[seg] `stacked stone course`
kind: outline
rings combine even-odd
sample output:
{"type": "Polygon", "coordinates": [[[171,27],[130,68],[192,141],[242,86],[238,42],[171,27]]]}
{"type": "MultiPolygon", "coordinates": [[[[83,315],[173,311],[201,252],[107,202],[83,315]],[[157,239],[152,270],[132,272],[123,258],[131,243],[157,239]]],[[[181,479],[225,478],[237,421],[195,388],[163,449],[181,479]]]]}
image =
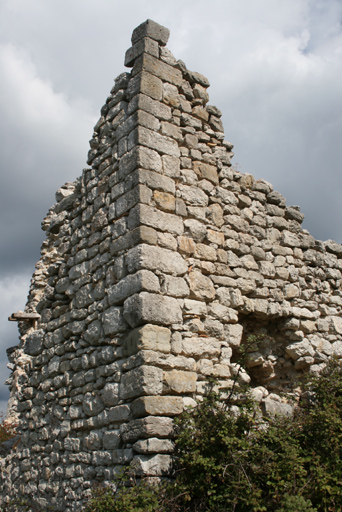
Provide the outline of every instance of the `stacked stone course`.
{"type": "Polygon", "coordinates": [[[38,325],[20,320],[20,344],[9,351],[11,365],[9,418],[18,418],[21,438],[10,454],[1,461],[2,504],[18,496],[29,497],[44,510],[49,506],[61,511],[80,511],[95,481],[110,482],[123,465],[134,463],[138,474],[157,478],[170,472],[173,447],[173,417],[202,398],[209,375],[217,378],[219,387],[229,386],[238,370],[236,351],[250,333],[263,333],[266,341],[250,356],[239,378],[251,384],[265,414],[289,410],[278,394],[290,388],[295,378],[304,371],[319,372],[331,354],[342,358],[342,296],[341,292],[342,246],[332,241],[319,242],[300,226],[304,217],[297,206],[286,206],[285,198],[265,182],[231,168],[232,144],[224,140],[220,109],[208,104],[208,80],[175,59],[166,46],[170,31],[149,20],[133,31],[131,48],[126,52],[125,65],[133,69],[118,76],[94,129],[87,162],[91,166],[73,183],[67,183],[56,193],[56,202],[41,225],[48,235],[33,277],[25,312],[41,314],[38,325]]]}

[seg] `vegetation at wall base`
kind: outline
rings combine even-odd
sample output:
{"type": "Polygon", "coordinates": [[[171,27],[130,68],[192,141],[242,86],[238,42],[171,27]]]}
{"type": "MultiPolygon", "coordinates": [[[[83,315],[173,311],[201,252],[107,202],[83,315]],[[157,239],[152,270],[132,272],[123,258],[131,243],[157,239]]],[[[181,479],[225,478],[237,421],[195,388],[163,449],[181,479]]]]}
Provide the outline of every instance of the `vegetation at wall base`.
{"type": "Polygon", "coordinates": [[[228,398],[214,390],[213,384],[204,400],[196,408],[186,411],[176,422],[175,478],[173,482],[153,486],[146,481],[127,487],[124,480],[133,476],[130,469],[117,483],[118,489],[116,493],[107,488],[96,488],[85,512],[264,512],[342,512],[342,366],[340,361],[332,358],[320,376],[308,379],[306,383],[306,400],[297,407],[293,417],[279,417],[264,418],[247,392],[239,405],[239,414],[236,413],[236,397],[229,393],[228,398]]]}

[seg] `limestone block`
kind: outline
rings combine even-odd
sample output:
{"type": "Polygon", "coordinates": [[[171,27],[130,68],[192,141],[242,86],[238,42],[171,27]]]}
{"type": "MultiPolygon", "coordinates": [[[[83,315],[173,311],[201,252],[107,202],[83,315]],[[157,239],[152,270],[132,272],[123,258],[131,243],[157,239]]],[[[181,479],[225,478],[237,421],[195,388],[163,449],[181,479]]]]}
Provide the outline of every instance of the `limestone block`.
{"type": "Polygon", "coordinates": [[[193,206],[207,206],[208,202],[208,197],[206,193],[198,187],[185,185],[179,185],[178,190],[181,198],[183,198],[186,203],[193,206]]]}
{"type": "Polygon", "coordinates": [[[177,242],[176,238],[172,235],[168,233],[164,233],[158,232],[158,245],[162,247],[173,251],[177,251],[177,242]]]}
{"type": "Polygon", "coordinates": [[[217,253],[216,251],[213,247],[201,243],[197,243],[195,253],[195,257],[206,260],[211,261],[216,261],[217,257],[217,253]]]}
{"type": "Polygon", "coordinates": [[[171,392],[180,394],[187,393],[193,393],[196,389],[197,373],[193,372],[189,372],[178,370],[173,370],[169,372],[165,372],[164,379],[166,383],[167,389],[171,392]]]}
{"type": "Polygon", "coordinates": [[[171,336],[171,331],[165,327],[149,324],[144,325],[144,326],[134,329],[125,339],[123,346],[123,354],[129,356],[138,352],[141,350],[150,350],[158,352],[169,353],[171,348],[170,340],[171,336]]]}
{"type": "Polygon", "coordinates": [[[342,318],[340,317],[334,316],[336,317],[331,317],[331,326],[334,332],[335,332],[338,334],[342,334],[342,318]]]}
{"type": "Polygon", "coordinates": [[[293,414],[293,408],[290,404],[274,400],[268,397],[261,402],[262,411],[265,416],[277,416],[275,415],[283,416],[287,416],[291,417],[293,414]]]}
{"type": "Polygon", "coordinates": [[[134,443],[133,448],[137,453],[147,454],[152,453],[172,453],[175,447],[174,443],[170,440],[166,439],[151,438],[144,440],[140,440],[134,443]]]}
{"type": "Polygon", "coordinates": [[[134,417],[151,416],[172,416],[179,415],[183,410],[183,400],[181,397],[169,396],[147,396],[138,398],[132,402],[131,406],[132,412],[134,417]]]}
{"type": "Polygon", "coordinates": [[[140,93],[133,97],[129,103],[128,108],[128,114],[132,114],[136,110],[140,109],[152,114],[159,119],[164,120],[168,120],[172,118],[171,108],[165,104],[158,101],[154,100],[148,96],[140,93]]]}
{"type": "Polygon", "coordinates": [[[296,360],[300,357],[309,356],[313,356],[315,352],[309,341],[306,339],[302,340],[304,341],[297,342],[290,345],[285,348],[286,352],[291,358],[296,360]]]}
{"type": "Polygon", "coordinates": [[[30,355],[35,356],[41,353],[43,349],[44,331],[42,330],[35,330],[27,335],[25,339],[25,343],[24,347],[25,353],[30,355]]]}
{"type": "Polygon", "coordinates": [[[163,101],[173,107],[174,107],[178,108],[180,104],[180,100],[179,96],[178,89],[177,87],[169,83],[164,83],[163,86],[163,101]]]}
{"type": "Polygon", "coordinates": [[[294,366],[296,370],[307,369],[309,366],[314,364],[315,360],[315,358],[311,356],[302,356],[304,357],[299,357],[295,362],[294,366]]]}
{"type": "Polygon", "coordinates": [[[138,455],[134,457],[133,461],[136,474],[139,476],[162,477],[170,476],[172,472],[172,458],[170,455],[162,454],[155,455],[138,455]]]}
{"type": "Polygon", "coordinates": [[[170,211],[174,211],[176,202],[175,197],[172,195],[164,192],[158,191],[154,191],[153,195],[153,199],[158,207],[162,209],[163,210],[170,211]]]}
{"type": "Polygon", "coordinates": [[[180,127],[173,123],[165,122],[165,121],[161,123],[161,134],[170,137],[179,141],[181,141],[183,137],[182,134],[180,127]]]}
{"type": "Polygon", "coordinates": [[[128,398],[134,398],[143,395],[160,395],[162,391],[162,387],[163,371],[159,368],[143,365],[126,373],[122,376],[120,388],[120,398],[124,400],[128,398]]]}
{"type": "Polygon", "coordinates": [[[123,441],[131,443],[136,441],[139,439],[144,439],[153,437],[162,438],[170,438],[173,434],[173,422],[171,418],[150,416],[142,419],[136,419],[120,426],[120,431],[123,441]]]}
{"type": "Polygon", "coordinates": [[[215,296],[215,289],[211,280],[209,277],[205,276],[198,270],[194,270],[189,273],[190,288],[192,297],[199,300],[213,299],[215,296]]]}
{"type": "Polygon", "coordinates": [[[119,307],[115,307],[113,306],[106,310],[103,315],[103,327],[105,335],[112,335],[116,334],[120,332],[124,332],[128,327],[124,319],[123,312],[123,308],[119,307]]]}
{"type": "Polygon", "coordinates": [[[283,235],[283,240],[282,242],[284,246],[293,248],[294,247],[299,247],[301,246],[301,242],[298,236],[288,231],[283,231],[282,237],[283,235]]]}
{"type": "Polygon", "coordinates": [[[163,169],[164,174],[173,178],[178,178],[180,175],[180,159],[177,157],[169,155],[162,155],[162,159],[163,169]]]}
{"type": "Polygon", "coordinates": [[[299,287],[291,283],[284,286],[284,297],[287,299],[295,298],[300,296],[300,291],[299,287]]]}
{"type": "Polygon", "coordinates": [[[124,304],[124,318],[132,328],[144,323],[152,323],[168,325],[181,322],[182,320],[182,313],[177,299],[146,292],[142,292],[129,297],[124,304]]]}
{"type": "Polygon", "coordinates": [[[227,341],[231,347],[235,348],[240,346],[242,339],[243,332],[243,328],[241,325],[237,324],[232,324],[234,325],[227,325],[225,329],[227,338],[227,341]]]}
{"type": "Polygon", "coordinates": [[[198,176],[203,179],[205,179],[215,184],[217,186],[219,182],[217,169],[215,166],[199,161],[194,161],[193,164],[193,169],[198,176]]]}
{"type": "MultiPolygon", "coordinates": [[[[175,184],[174,180],[166,176],[160,174],[156,172],[152,172],[151,170],[138,169],[132,177],[133,183],[138,182],[144,184],[152,189],[160,190],[167,193],[174,195],[175,193],[175,184]]],[[[147,148],[140,148],[143,149],[149,149],[147,148]]],[[[152,151],[151,149],[147,151],[152,151]]],[[[160,156],[156,153],[158,157],[160,156]]]]}
{"type": "Polygon", "coordinates": [[[128,421],[131,415],[130,407],[127,405],[117,405],[119,406],[112,407],[108,409],[108,414],[109,422],[112,423],[119,423],[128,421]]]}
{"type": "Polygon", "coordinates": [[[133,130],[128,137],[128,150],[130,150],[135,146],[142,145],[156,151],[161,154],[173,156],[179,158],[180,152],[177,142],[173,139],[169,137],[165,136],[141,126],[139,126],[133,130]]]}
{"type": "Polygon", "coordinates": [[[209,242],[220,246],[223,246],[225,242],[224,234],[218,231],[215,231],[211,229],[208,229],[207,234],[207,238],[209,242]]]}
{"type": "Polygon", "coordinates": [[[196,250],[196,245],[192,238],[189,238],[185,236],[179,236],[177,239],[178,243],[178,247],[180,251],[185,253],[188,254],[194,254],[196,250]]]}
{"type": "Polygon", "coordinates": [[[246,361],[245,363],[247,368],[252,368],[257,366],[261,366],[264,362],[264,358],[262,354],[261,353],[256,351],[257,352],[252,352],[247,354],[246,361]]]}
{"type": "Polygon", "coordinates": [[[169,296],[178,297],[184,297],[188,296],[190,291],[188,286],[186,282],[183,278],[179,277],[175,277],[167,275],[165,275],[162,281],[162,292],[169,296]]]}
{"type": "MultiPolygon", "coordinates": [[[[157,245],[157,233],[154,229],[147,226],[140,226],[130,231],[116,239],[114,241],[110,246],[110,250],[112,255],[116,255],[120,252],[129,249],[134,246],[140,243],[147,243],[153,245],[157,245]]],[[[118,279],[125,276],[125,272],[115,276],[118,279]]]]}
{"type": "Polygon", "coordinates": [[[216,294],[218,299],[221,304],[227,307],[236,307],[236,308],[243,305],[244,301],[240,290],[238,289],[223,287],[221,287],[216,289],[216,294]]]}
{"type": "Polygon", "coordinates": [[[185,314],[192,315],[197,315],[202,317],[206,315],[207,313],[207,307],[205,303],[197,301],[198,300],[185,299],[184,302],[184,308],[185,314]]]}
{"type": "Polygon", "coordinates": [[[170,33],[169,29],[158,24],[152,20],[149,19],[134,29],[131,40],[134,45],[143,38],[148,37],[158,42],[161,46],[165,46],[169,38],[170,33]]]}
{"type": "Polygon", "coordinates": [[[143,70],[132,78],[129,82],[127,90],[127,95],[128,99],[133,99],[131,98],[140,93],[144,94],[148,96],[157,101],[161,101],[162,97],[162,82],[159,78],[152,74],[143,70]]]}
{"type": "Polygon", "coordinates": [[[217,302],[213,302],[208,306],[208,310],[209,314],[220,320],[221,322],[226,323],[236,322],[237,320],[237,314],[235,310],[227,307],[217,302]]]}
{"type": "Polygon", "coordinates": [[[158,43],[149,37],[143,37],[136,42],[133,46],[126,51],[124,65],[127,67],[132,67],[136,58],[140,55],[145,52],[155,57],[159,58],[159,48],[158,43]]]}
{"type": "Polygon", "coordinates": [[[146,71],[166,82],[170,83],[176,86],[180,86],[182,82],[182,74],[180,70],[166,63],[159,60],[148,54],[144,54],[139,57],[135,61],[132,73],[134,75],[138,73],[142,70],[146,71]]]}
{"type": "Polygon", "coordinates": [[[134,147],[130,152],[128,152],[120,159],[119,166],[119,174],[122,179],[132,172],[134,170],[139,168],[146,169],[157,172],[160,172],[162,168],[162,164],[160,155],[155,151],[143,146],[134,147]]]}
{"type": "Polygon", "coordinates": [[[205,238],[207,233],[207,229],[205,225],[198,221],[194,219],[188,219],[184,221],[184,225],[186,230],[196,242],[200,242],[204,241],[205,238]]]}
{"type": "Polygon", "coordinates": [[[215,203],[208,206],[207,211],[207,217],[212,223],[218,227],[220,227],[224,224],[223,213],[222,207],[219,204],[215,203]]]}
{"type": "Polygon", "coordinates": [[[86,394],[83,399],[82,406],[83,410],[87,416],[96,416],[101,412],[103,411],[105,407],[103,402],[99,396],[94,396],[90,393],[86,393],[86,394]]]}
{"type": "Polygon", "coordinates": [[[221,344],[214,338],[197,338],[185,338],[182,343],[182,353],[188,356],[191,356],[196,358],[200,357],[204,357],[219,356],[221,349],[221,344]]]}
{"type": "Polygon", "coordinates": [[[130,229],[137,227],[142,224],[155,228],[163,232],[168,232],[177,235],[182,235],[184,230],[183,221],[179,216],[164,212],[144,204],[137,204],[130,212],[128,219],[128,225],[130,229]]]}
{"type": "Polygon", "coordinates": [[[160,121],[153,115],[142,110],[136,110],[132,115],[128,117],[117,127],[116,132],[116,137],[118,141],[123,137],[127,135],[137,126],[143,126],[149,129],[159,131],[160,129],[160,121]]]}
{"type": "Polygon", "coordinates": [[[146,244],[139,244],[139,245],[129,250],[126,256],[126,264],[129,272],[131,273],[136,272],[141,269],[147,269],[151,271],[160,271],[167,274],[180,275],[184,274],[187,270],[188,266],[186,262],[179,253],[158,247],[154,247],[146,244]]]}
{"type": "Polygon", "coordinates": [[[122,303],[126,298],[141,291],[160,292],[159,279],[155,274],[147,270],[140,270],[133,274],[128,275],[116,284],[108,289],[108,301],[110,305],[122,303]]]}
{"type": "Polygon", "coordinates": [[[342,358],[342,341],[338,340],[333,343],[332,344],[333,353],[336,357],[341,358],[342,358]]]}
{"type": "Polygon", "coordinates": [[[102,446],[103,432],[94,430],[95,431],[90,432],[90,434],[84,438],[83,439],[83,444],[85,449],[90,450],[98,450],[102,448],[102,446]]]}
{"type": "Polygon", "coordinates": [[[98,342],[102,333],[102,324],[99,320],[95,320],[89,324],[87,329],[82,335],[85,341],[94,345],[98,344],[98,342]]]}
{"type": "Polygon", "coordinates": [[[117,383],[112,382],[108,382],[101,391],[101,398],[105,406],[114,406],[118,404],[119,398],[119,384],[117,383]]]}
{"type": "Polygon", "coordinates": [[[103,444],[103,448],[106,450],[115,450],[119,448],[121,443],[120,430],[113,430],[109,431],[105,431],[103,434],[103,440],[102,438],[103,444]]]}
{"type": "Polygon", "coordinates": [[[93,289],[92,285],[91,284],[87,284],[83,286],[76,292],[75,300],[75,304],[76,308],[80,309],[84,308],[88,306],[94,302],[93,289]]]}

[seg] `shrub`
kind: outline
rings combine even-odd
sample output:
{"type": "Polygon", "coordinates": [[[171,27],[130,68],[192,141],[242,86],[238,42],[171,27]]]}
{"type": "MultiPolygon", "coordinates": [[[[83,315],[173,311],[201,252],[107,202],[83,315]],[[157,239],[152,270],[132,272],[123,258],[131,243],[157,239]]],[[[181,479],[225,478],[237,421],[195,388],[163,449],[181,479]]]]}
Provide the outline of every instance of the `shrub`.
{"type": "Polygon", "coordinates": [[[226,399],[222,393],[215,392],[212,384],[206,397],[196,408],[187,411],[176,420],[176,443],[175,462],[176,476],[173,483],[154,487],[143,481],[140,485],[126,488],[122,480],[118,492],[104,491],[101,496],[94,494],[91,507],[86,512],[164,512],[315,512],[342,512],[342,364],[333,358],[319,377],[308,380],[306,385],[310,398],[309,403],[296,408],[293,418],[285,417],[263,418],[256,404],[250,399],[248,392],[240,396],[239,412],[232,406],[237,392],[236,386],[226,399]]]}

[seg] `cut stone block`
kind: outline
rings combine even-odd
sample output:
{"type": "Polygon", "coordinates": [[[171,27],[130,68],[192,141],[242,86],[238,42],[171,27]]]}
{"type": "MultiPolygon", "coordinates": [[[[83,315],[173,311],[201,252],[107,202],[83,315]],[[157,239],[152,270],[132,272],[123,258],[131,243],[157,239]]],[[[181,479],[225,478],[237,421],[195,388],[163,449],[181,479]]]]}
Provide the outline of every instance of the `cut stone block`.
{"type": "Polygon", "coordinates": [[[108,289],[108,300],[110,305],[122,303],[126,298],[141,291],[159,292],[160,288],[158,277],[153,273],[147,270],[140,270],[133,274],[128,275],[115,285],[108,289]]]}
{"type": "Polygon", "coordinates": [[[177,299],[146,292],[142,292],[129,297],[124,304],[124,317],[131,327],[135,327],[144,323],[153,323],[167,325],[182,322],[182,312],[177,299]]]}
{"type": "Polygon", "coordinates": [[[160,271],[167,274],[181,275],[187,272],[188,266],[186,262],[179,253],[166,249],[145,244],[141,244],[129,250],[126,256],[126,264],[129,272],[133,273],[141,269],[147,269],[151,271],[160,271]]]}
{"type": "Polygon", "coordinates": [[[159,368],[148,366],[141,366],[128,372],[123,375],[120,387],[120,398],[124,399],[137,397],[143,395],[157,395],[162,393],[162,387],[163,371],[159,368]]]}
{"type": "Polygon", "coordinates": [[[135,28],[132,34],[131,40],[133,45],[143,38],[148,37],[158,42],[161,46],[165,46],[168,41],[170,33],[169,29],[160,25],[152,20],[148,19],[146,21],[135,28]]]}
{"type": "Polygon", "coordinates": [[[167,385],[169,391],[180,394],[192,393],[196,391],[197,372],[189,372],[178,370],[173,370],[169,372],[165,372],[164,378],[167,385]]]}
{"type": "MultiPolygon", "coordinates": [[[[147,396],[136,399],[133,403],[132,401],[131,408],[134,417],[139,417],[151,415],[152,416],[175,416],[180,414],[183,410],[183,400],[181,397],[169,396],[147,396]]],[[[195,385],[194,388],[195,391],[195,385]]]]}
{"type": "Polygon", "coordinates": [[[149,324],[143,326],[133,330],[125,339],[123,347],[123,353],[128,356],[132,355],[142,350],[149,350],[166,353],[170,353],[171,347],[170,339],[171,337],[171,331],[165,327],[149,324]]]}
{"type": "Polygon", "coordinates": [[[138,455],[134,457],[134,467],[137,475],[144,476],[153,476],[155,477],[170,476],[172,469],[172,459],[171,455],[161,454],[151,456],[147,455],[138,455]]]}
{"type": "Polygon", "coordinates": [[[147,205],[141,204],[137,204],[130,212],[128,219],[128,225],[130,229],[134,228],[142,224],[149,226],[164,232],[168,232],[175,235],[180,235],[183,233],[184,229],[182,218],[174,214],[163,212],[162,211],[147,205]]]}
{"type": "Polygon", "coordinates": [[[168,438],[173,436],[173,419],[166,417],[157,417],[151,416],[141,419],[133,420],[126,424],[120,426],[120,430],[123,441],[130,443],[137,441],[139,439],[144,439],[153,437],[162,438],[168,438]]]}
{"type": "Polygon", "coordinates": [[[154,438],[149,438],[151,439],[141,440],[134,443],[133,448],[137,453],[147,454],[152,453],[173,453],[175,445],[171,440],[154,438]]]}

